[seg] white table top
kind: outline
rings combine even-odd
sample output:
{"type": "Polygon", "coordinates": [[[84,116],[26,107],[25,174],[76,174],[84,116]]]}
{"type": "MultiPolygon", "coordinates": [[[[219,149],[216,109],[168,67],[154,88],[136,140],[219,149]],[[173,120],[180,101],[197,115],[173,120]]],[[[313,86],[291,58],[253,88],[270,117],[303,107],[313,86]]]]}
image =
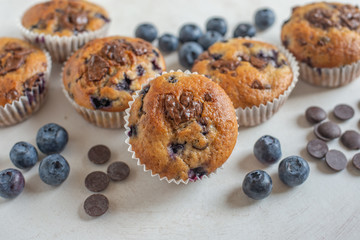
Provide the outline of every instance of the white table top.
{"type": "MultiPolygon", "coordinates": [[[[71,171],[68,180],[58,187],[50,187],[43,183],[38,176],[38,165],[24,173],[26,184],[23,194],[12,200],[0,199],[0,239],[209,239],[359,239],[360,206],[358,201],[360,197],[360,172],[353,167],[350,160],[357,151],[346,150],[337,139],[329,143],[329,147],[342,150],[349,160],[348,168],[341,172],[333,172],[324,161],[315,160],[308,155],[305,149],[308,140],[314,138],[311,126],[305,121],[304,110],[311,105],[318,105],[330,113],[334,106],[340,103],[347,103],[355,108],[355,118],[340,124],[341,130],[353,129],[359,131],[360,106],[359,99],[360,79],[339,89],[327,89],[314,87],[300,81],[288,101],[272,119],[260,126],[239,130],[238,141],[230,158],[218,174],[204,181],[186,185],[169,184],[152,177],[138,166],[127,151],[124,130],[111,130],[98,128],[88,123],[77,114],[61,92],[59,74],[61,65],[54,65],[52,75],[50,92],[46,104],[27,121],[12,127],[0,129],[0,169],[13,167],[8,155],[11,148],[17,141],[27,141],[35,145],[36,131],[46,123],[55,122],[65,127],[70,135],[69,143],[62,154],[70,163],[71,171]],[[110,147],[113,155],[111,161],[121,160],[129,164],[132,173],[125,182],[113,183],[103,192],[110,201],[109,211],[101,217],[91,218],[84,213],[83,202],[91,193],[84,186],[85,175],[95,170],[106,171],[107,164],[103,166],[96,166],[87,159],[87,152],[91,146],[102,143],[110,147]],[[279,179],[277,173],[277,164],[267,167],[258,162],[252,154],[253,143],[264,134],[274,135],[282,142],[283,156],[299,155],[308,160],[311,170],[309,178],[303,185],[293,188],[286,187],[279,179]],[[265,169],[273,178],[273,193],[267,198],[259,202],[247,198],[241,190],[242,181],[246,173],[256,169],[265,169]]],[[[269,6],[270,1],[204,0],[154,0],[150,1],[140,0],[125,1],[107,0],[95,0],[109,10],[112,20],[110,34],[133,36],[136,25],[145,21],[154,22],[160,33],[169,32],[176,34],[181,25],[187,22],[196,22],[203,28],[207,19],[215,15],[224,16],[229,23],[229,31],[227,36],[231,36],[237,22],[252,21],[255,10],[264,6],[269,6]]],[[[21,37],[16,27],[17,18],[28,7],[38,1],[30,0],[1,0],[0,17],[1,36],[21,37]]],[[[256,36],[272,43],[279,44],[280,25],[290,15],[291,7],[305,2],[298,0],[280,0],[271,2],[270,7],[275,10],[277,19],[274,27],[256,36]]],[[[166,57],[168,70],[181,68],[175,53],[166,57]]],[[[360,3],[356,0],[348,0],[352,4],[360,3]]]]}

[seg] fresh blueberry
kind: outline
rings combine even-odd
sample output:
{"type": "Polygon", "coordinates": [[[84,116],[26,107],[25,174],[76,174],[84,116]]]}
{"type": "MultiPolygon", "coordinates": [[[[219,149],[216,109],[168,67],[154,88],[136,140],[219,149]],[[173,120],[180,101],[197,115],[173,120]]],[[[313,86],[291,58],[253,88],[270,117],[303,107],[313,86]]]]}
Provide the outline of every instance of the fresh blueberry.
{"type": "Polygon", "coordinates": [[[202,46],[204,50],[207,50],[210,46],[216,42],[221,41],[223,38],[221,34],[215,31],[208,31],[198,39],[198,43],[202,46]]]}
{"type": "Polygon", "coordinates": [[[279,176],[280,179],[287,185],[291,187],[297,186],[303,183],[308,178],[310,170],[310,168],[306,160],[298,156],[291,156],[284,159],[280,162],[278,170],[279,176]]]}
{"type": "Polygon", "coordinates": [[[18,170],[10,168],[11,169],[7,169],[0,171],[0,197],[7,198],[13,198],[17,196],[23,191],[25,184],[25,180],[22,173],[18,170]]]}
{"type": "Polygon", "coordinates": [[[265,135],[258,139],[254,146],[253,151],[254,154],[257,159],[261,162],[265,164],[272,164],[276,162],[280,159],[282,155],[281,146],[279,141],[277,138],[267,135],[265,135]]]}
{"type": "Polygon", "coordinates": [[[205,175],[207,175],[207,171],[202,167],[198,167],[196,168],[190,169],[188,173],[188,177],[190,181],[195,181],[199,179],[203,179],[201,178],[205,175]]]}
{"type": "Polygon", "coordinates": [[[179,61],[181,65],[187,68],[191,68],[193,65],[198,56],[203,52],[203,47],[202,49],[201,45],[196,42],[188,42],[184,44],[183,44],[180,49],[179,52],[179,61]]]}
{"type": "Polygon", "coordinates": [[[186,24],[182,26],[179,33],[179,39],[182,43],[186,42],[190,42],[192,41],[196,42],[203,34],[201,30],[197,25],[193,24],[186,24]]]}
{"type": "Polygon", "coordinates": [[[265,198],[271,193],[272,189],[272,180],[270,176],[264,171],[260,170],[254,170],[246,175],[243,181],[242,188],[245,194],[249,197],[256,200],[264,199],[265,198]]]}
{"type": "Polygon", "coordinates": [[[275,20],[275,14],[271,9],[265,8],[257,11],[255,15],[255,26],[260,30],[264,30],[268,28],[274,24],[275,20]]]}
{"type": "Polygon", "coordinates": [[[219,33],[223,36],[226,34],[227,30],[227,24],[225,20],[225,19],[218,17],[214,17],[210,19],[209,19],[206,25],[206,30],[209,31],[215,31],[219,33]]]}
{"type": "Polygon", "coordinates": [[[54,123],[49,123],[40,128],[37,134],[36,140],[38,148],[40,149],[40,151],[46,154],[60,153],[65,147],[68,141],[68,134],[66,130],[62,127],[54,123]]]}
{"type": "Polygon", "coordinates": [[[59,154],[53,154],[44,158],[41,162],[39,166],[39,173],[41,180],[47,184],[54,186],[55,186],[59,185],[65,181],[68,176],[70,171],[70,167],[68,163],[64,157],[59,154]]]}
{"type": "Polygon", "coordinates": [[[136,28],[135,35],[138,39],[139,38],[143,39],[149,42],[153,42],[156,38],[158,33],[157,30],[154,25],[153,25],[149,23],[144,23],[142,24],[141,24],[136,28]]]}
{"type": "Polygon", "coordinates": [[[29,143],[25,142],[17,142],[12,148],[9,155],[10,155],[10,159],[15,166],[21,169],[26,169],[30,168],[34,166],[38,160],[38,153],[35,147],[29,143]]]}
{"type": "Polygon", "coordinates": [[[162,52],[166,53],[170,53],[174,51],[178,48],[179,42],[178,38],[171,34],[167,33],[164,33],[159,39],[159,48],[162,52]]]}
{"type": "Polygon", "coordinates": [[[236,38],[237,37],[251,37],[255,36],[256,32],[256,30],[254,26],[248,23],[241,23],[235,28],[234,35],[232,35],[236,38]]]}

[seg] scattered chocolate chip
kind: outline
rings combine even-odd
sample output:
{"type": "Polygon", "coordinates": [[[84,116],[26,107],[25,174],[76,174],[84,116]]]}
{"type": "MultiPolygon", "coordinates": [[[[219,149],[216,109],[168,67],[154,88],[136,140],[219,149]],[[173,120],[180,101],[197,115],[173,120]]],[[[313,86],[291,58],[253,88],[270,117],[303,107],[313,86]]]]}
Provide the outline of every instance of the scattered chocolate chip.
{"type": "Polygon", "coordinates": [[[207,171],[202,167],[196,167],[198,168],[193,168],[189,170],[188,175],[189,180],[191,181],[195,181],[202,178],[203,176],[207,174],[207,171]]]}
{"type": "Polygon", "coordinates": [[[103,164],[110,160],[111,155],[111,151],[110,150],[107,146],[103,145],[94,145],[88,152],[88,157],[90,161],[96,164],[103,164]]]}
{"type": "Polygon", "coordinates": [[[211,93],[210,92],[206,92],[204,96],[205,101],[210,102],[213,100],[213,97],[211,93]]]}
{"type": "Polygon", "coordinates": [[[344,104],[340,104],[335,107],[333,113],[335,117],[341,120],[347,120],[353,117],[354,115],[354,110],[351,106],[344,104]]]}
{"type": "Polygon", "coordinates": [[[85,181],[85,185],[87,189],[93,192],[100,192],[104,190],[108,187],[110,181],[109,177],[106,173],[99,171],[94,171],[96,172],[92,172],[86,176],[85,181]]]}
{"type": "Polygon", "coordinates": [[[129,138],[130,137],[134,137],[137,136],[137,126],[136,125],[132,125],[131,124],[130,129],[128,133],[129,138]]]}
{"type": "Polygon", "coordinates": [[[250,59],[250,63],[255,67],[261,69],[267,66],[268,62],[264,60],[261,58],[253,56],[251,56],[250,59]]]}
{"type": "Polygon", "coordinates": [[[350,130],[343,133],[340,139],[343,145],[352,150],[356,150],[360,149],[360,135],[358,132],[351,130],[350,130]]]}
{"type": "Polygon", "coordinates": [[[341,133],[341,131],[340,127],[336,124],[332,122],[328,121],[317,125],[316,127],[315,125],[314,131],[315,135],[320,139],[325,141],[329,141],[336,138],[340,137],[341,133]]]}
{"type": "Polygon", "coordinates": [[[316,27],[318,27],[324,29],[324,30],[328,28],[336,26],[336,23],[331,20],[332,13],[330,10],[322,8],[316,8],[312,10],[305,14],[305,19],[310,22],[310,23],[316,27]]]}
{"type": "Polygon", "coordinates": [[[125,179],[129,176],[130,172],[130,168],[129,167],[126,163],[118,161],[110,164],[107,169],[107,173],[111,180],[116,181],[121,181],[125,179]]]}
{"type": "Polygon", "coordinates": [[[187,91],[186,91],[182,93],[180,97],[180,102],[183,106],[188,107],[193,100],[193,94],[191,92],[187,91]]]}
{"type": "Polygon", "coordinates": [[[84,209],[87,214],[94,217],[103,215],[108,209],[109,205],[109,201],[104,195],[100,194],[93,194],[86,199],[84,203],[84,209]]]}
{"type": "Polygon", "coordinates": [[[178,80],[175,76],[171,75],[170,75],[167,80],[169,83],[174,83],[178,82],[178,80]]]}
{"type": "Polygon", "coordinates": [[[360,153],[357,153],[357,155],[356,153],[352,159],[352,162],[355,168],[356,167],[359,171],[360,169],[360,153]]]}
{"type": "Polygon", "coordinates": [[[87,69],[88,75],[88,80],[91,81],[99,81],[108,73],[110,66],[108,62],[106,61],[101,57],[97,55],[92,55],[89,61],[88,66],[88,71],[87,69]]]}
{"type": "Polygon", "coordinates": [[[336,171],[340,171],[346,168],[347,162],[346,156],[341,152],[337,150],[330,150],[326,155],[325,160],[329,167],[336,171]]]}
{"type": "Polygon", "coordinates": [[[317,43],[318,46],[325,46],[329,41],[330,43],[330,38],[326,36],[324,37],[320,37],[319,41],[317,43]]]}
{"type": "Polygon", "coordinates": [[[322,108],[314,106],[312,106],[308,108],[305,113],[305,116],[308,122],[313,124],[318,123],[326,119],[327,115],[325,111],[322,108]]]}
{"type": "Polygon", "coordinates": [[[321,158],[325,157],[326,153],[328,152],[328,148],[327,144],[323,141],[318,139],[314,139],[309,142],[308,141],[307,148],[307,152],[312,156],[315,158],[321,159],[321,158]]]}
{"type": "Polygon", "coordinates": [[[210,63],[210,65],[211,69],[216,70],[214,69],[218,69],[223,73],[227,73],[227,72],[236,70],[237,67],[241,65],[240,61],[228,60],[220,59],[210,63]]]}
{"type": "Polygon", "coordinates": [[[259,80],[255,79],[252,83],[250,87],[254,89],[256,89],[260,90],[264,89],[263,85],[262,84],[259,80]]]}

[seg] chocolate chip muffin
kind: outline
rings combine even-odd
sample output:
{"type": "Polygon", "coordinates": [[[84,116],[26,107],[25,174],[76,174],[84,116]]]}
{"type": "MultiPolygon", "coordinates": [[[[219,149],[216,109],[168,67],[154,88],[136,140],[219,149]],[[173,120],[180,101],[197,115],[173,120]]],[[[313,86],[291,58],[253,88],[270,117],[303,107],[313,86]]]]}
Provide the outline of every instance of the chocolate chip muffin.
{"type": "Polygon", "coordinates": [[[13,38],[0,38],[0,126],[7,126],[15,124],[25,119],[34,112],[39,109],[45,95],[48,83],[48,79],[51,67],[51,61],[49,56],[44,52],[38,48],[22,40],[13,38]]]}
{"type": "Polygon", "coordinates": [[[128,113],[127,133],[129,137],[128,142],[139,161],[147,170],[151,170],[153,174],[159,175],[161,179],[166,178],[169,182],[173,181],[177,183],[197,180],[212,173],[224,163],[230,155],[235,145],[237,137],[237,124],[235,112],[231,101],[224,91],[216,84],[204,76],[187,72],[169,72],[154,79],[139,92],[128,113]]]}
{"type": "Polygon", "coordinates": [[[64,66],[62,75],[63,83],[66,95],[76,108],[85,118],[99,126],[107,127],[121,127],[123,123],[122,115],[114,118],[110,113],[119,114],[129,107],[128,103],[131,99],[135,91],[140,89],[142,84],[147,82],[151,78],[165,70],[165,63],[163,58],[159,51],[149,43],[141,39],[116,36],[99,39],[96,39],[90,42],[71,56],[64,66]],[[107,112],[111,122],[111,126],[107,126],[104,117],[99,117],[95,114],[103,114],[107,112]]]}
{"type": "MultiPolygon", "coordinates": [[[[200,55],[191,70],[207,76],[222,87],[231,99],[236,109],[243,109],[257,107],[268,104],[281,96],[295,83],[294,79],[295,75],[288,59],[282,51],[273,45],[255,40],[239,38],[235,38],[224,42],[219,42],[214,44],[206,51],[200,55]]],[[[239,120],[239,125],[255,125],[259,123],[244,123],[239,120]]]]}
{"type": "Polygon", "coordinates": [[[59,61],[66,60],[70,53],[76,50],[92,39],[105,36],[110,20],[107,11],[99,6],[87,1],[61,0],[55,1],[49,1],[37,4],[27,10],[22,17],[21,22],[21,27],[24,37],[30,41],[48,49],[55,59],[59,61]]]}
{"type": "Polygon", "coordinates": [[[301,63],[300,78],[316,85],[335,87],[345,84],[356,78],[360,75],[360,11],[358,7],[347,4],[320,2],[298,7],[294,7],[290,18],[282,25],[281,39],[283,44],[296,58],[301,63]],[[355,68],[348,69],[352,64],[355,68]],[[332,72],[328,70],[332,68],[332,72]]]}

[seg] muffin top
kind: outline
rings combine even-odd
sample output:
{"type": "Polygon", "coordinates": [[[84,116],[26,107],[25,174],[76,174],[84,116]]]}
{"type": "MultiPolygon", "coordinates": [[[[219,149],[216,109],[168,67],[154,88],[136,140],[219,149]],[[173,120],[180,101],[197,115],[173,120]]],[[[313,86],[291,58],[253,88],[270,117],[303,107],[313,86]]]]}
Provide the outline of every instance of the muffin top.
{"type": "Polygon", "coordinates": [[[26,96],[27,92],[31,91],[31,88],[38,86],[44,75],[47,69],[47,59],[45,53],[38,48],[22,40],[13,38],[0,38],[0,106],[4,106],[9,103],[10,104],[14,101],[18,100],[22,96],[26,96]]]}
{"type": "Polygon", "coordinates": [[[281,35],[281,39],[284,46],[294,54],[298,61],[306,63],[311,67],[326,68],[340,67],[360,60],[360,11],[358,7],[346,4],[321,2],[309,4],[301,7],[295,7],[290,18],[283,25],[281,35]]]}
{"type": "Polygon", "coordinates": [[[70,97],[79,105],[89,109],[113,112],[123,111],[128,107],[128,103],[132,98],[132,94],[137,90],[141,89],[141,85],[151,78],[165,70],[165,62],[160,52],[149,43],[141,39],[115,36],[105,38],[92,40],[83,47],[73,54],[65,64],[63,71],[63,84],[70,97]]]}
{"type": "Polygon", "coordinates": [[[129,141],[136,156],[147,169],[151,169],[153,174],[159,174],[161,178],[166,177],[170,180],[195,180],[211,173],[223,164],[230,155],[235,145],[237,136],[237,121],[234,109],[230,99],[219,86],[204,76],[179,72],[173,72],[164,74],[151,81],[149,85],[143,87],[130,109],[128,126],[131,130],[127,133],[130,137],[129,141]]]}
{"type": "Polygon", "coordinates": [[[109,20],[110,22],[108,14],[102,7],[86,1],[62,0],[57,0],[55,1],[50,1],[37,4],[26,11],[22,18],[22,25],[31,31],[41,34],[41,33],[59,36],[69,36],[76,35],[83,32],[97,30],[104,26],[109,20]]]}
{"type": "Polygon", "coordinates": [[[233,103],[235,108],[243,108],[255,106],[259,106],[273,100],[281,95],[290,85],[293,79],[293,73],[285,56],[274,46],[270,44],[254,40],[238,38],[234,38],[224,42],[218,42],[214,44],[206,51],[200,55],[193,67],[191,71],[206,75],[221,86],[229,96],[233,103]]]}

